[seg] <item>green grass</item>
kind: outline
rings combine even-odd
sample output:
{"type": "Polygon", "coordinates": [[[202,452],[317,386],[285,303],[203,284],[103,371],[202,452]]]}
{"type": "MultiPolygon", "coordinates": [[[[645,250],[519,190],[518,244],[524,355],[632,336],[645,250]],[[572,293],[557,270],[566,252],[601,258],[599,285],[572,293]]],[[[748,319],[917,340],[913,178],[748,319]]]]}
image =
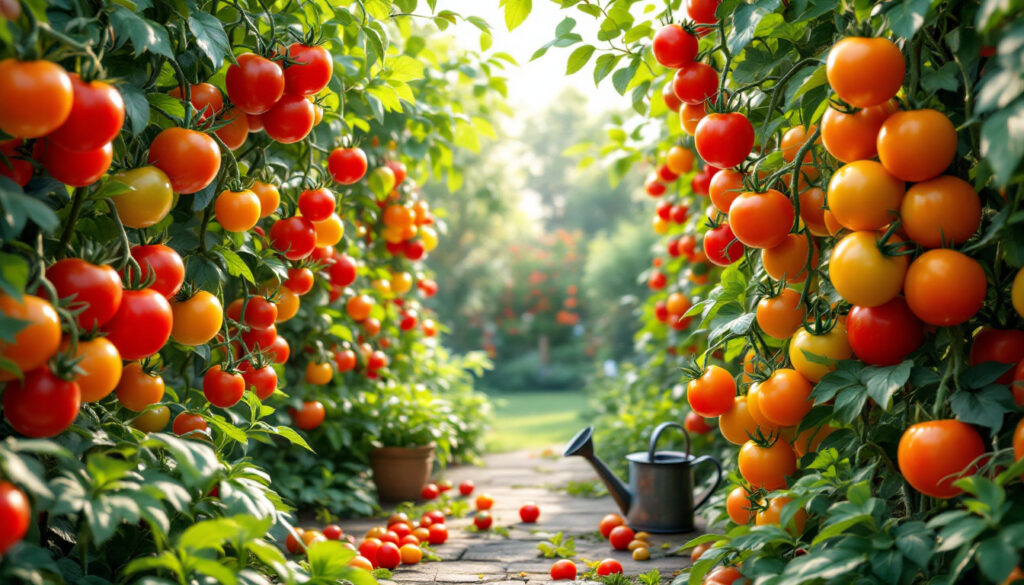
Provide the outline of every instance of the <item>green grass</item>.
{"type": "Polygon", "coordinates": [[[486,449],[491,452],[503,452],[544,447],[562,447],[584,424],[581,415],[586,405],[586,396],[582,390],[566,391],[488,393],[495,404],[495,416],[492,428],[486,439],[486,449]]]}

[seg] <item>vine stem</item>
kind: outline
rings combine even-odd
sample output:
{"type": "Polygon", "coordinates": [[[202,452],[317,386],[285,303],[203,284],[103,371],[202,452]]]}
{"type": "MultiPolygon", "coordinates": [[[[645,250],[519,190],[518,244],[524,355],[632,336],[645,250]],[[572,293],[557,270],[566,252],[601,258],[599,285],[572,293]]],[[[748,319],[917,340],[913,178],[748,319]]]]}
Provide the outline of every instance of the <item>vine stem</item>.
{"type": "Polygon", "coordinates": [[[59,247],[63,256],[69,244],[82,207],[84,203],[87,192],[87,187],[77,187],[74,191],[72,197],[72,205],[59,241],[59,247]]]}

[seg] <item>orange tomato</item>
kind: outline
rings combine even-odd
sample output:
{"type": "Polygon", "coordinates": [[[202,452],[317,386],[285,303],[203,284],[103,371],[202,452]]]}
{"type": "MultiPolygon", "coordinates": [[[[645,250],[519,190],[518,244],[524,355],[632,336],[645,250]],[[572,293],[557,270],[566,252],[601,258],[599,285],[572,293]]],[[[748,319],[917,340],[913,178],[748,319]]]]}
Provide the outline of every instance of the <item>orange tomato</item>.
{"type": "Polygon", "coordinates": [[[981,220],[981,205],[979,196],[970,184],[956,177],[944,175],[913,185],[906,193],[901,205],[902,227],[910,239],[927,248],[964,244],[977,230],[981,220]]]}
{"type": "Polygon", "coordinates": [[[957,146],[957,135],[955,127],[946,115],[934,109],[917,110],[896,112],[887,118],[880,129],[877,140],[878,157],[888,172],[904,181],[917,182],[928,180],[942,174],[949,166],[955,157],[957,146]]]}

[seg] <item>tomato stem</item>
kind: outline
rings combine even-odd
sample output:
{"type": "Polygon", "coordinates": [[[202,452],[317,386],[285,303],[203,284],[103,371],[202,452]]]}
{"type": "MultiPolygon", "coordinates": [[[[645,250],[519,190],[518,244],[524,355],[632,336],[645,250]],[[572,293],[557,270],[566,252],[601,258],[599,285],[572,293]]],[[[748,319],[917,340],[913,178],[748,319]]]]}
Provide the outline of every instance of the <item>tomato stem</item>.
{"type": "Polygon", "coordinates": [[[72,200],[72,205],[64,226],[59,242],[59,250],[62,257],[66,257],[66,252],[70,250],[68,247],[82,207],[86,198],[87,191],[87,187],[78,187],[73,191],[72,200]]]}

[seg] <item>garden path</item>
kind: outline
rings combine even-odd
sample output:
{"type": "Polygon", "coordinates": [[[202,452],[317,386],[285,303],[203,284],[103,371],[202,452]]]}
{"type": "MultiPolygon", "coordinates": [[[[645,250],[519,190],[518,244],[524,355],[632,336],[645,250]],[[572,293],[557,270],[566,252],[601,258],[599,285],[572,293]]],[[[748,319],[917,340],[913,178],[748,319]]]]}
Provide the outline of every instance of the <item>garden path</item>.
{"type": "MultiPolygon", "coordinates": [[[[590,498],[571,496],[564,490],[569,481],[589,481],[597,477],[588,463],[580,457],[561,458],[554,449],[487,455],[484,459],[485,467],[454,467],[444,475],[458,486],[461,481],[471,479],[477,485],[472,497],[485,492],[493,495],[495,526],[507,527],[509,538],[492,533],[474,533],[465,529],[473,523],[471,518],[449,519],[450,539],[435,549],[444,561],[398,567],[392,581],[405,585],[486,583],[490,585],[519,585],[550,581],[549,570],[555,560],[542,557],[536,545],[559,532],[575,538],[576,560],[581,574],[587,569],[581,559],[596,561],[611,557],[621,562],[628,577],[658,569],[663,582],[671,581],[673,575],[690,563],[689,554],[671,554],[697,533],[651,537],[651,560],[635,562],[628,551],[614,551],[596,530],[602,516],[619,511],[610,497],[590,498]],[[521,524],[517,512],[521,504],[534,501],[542,511],[537,524],[521,524]]],[[[345,530],[351,534],[362,534],[378,521],[369,520],[344,523],[345,530]]]]}

